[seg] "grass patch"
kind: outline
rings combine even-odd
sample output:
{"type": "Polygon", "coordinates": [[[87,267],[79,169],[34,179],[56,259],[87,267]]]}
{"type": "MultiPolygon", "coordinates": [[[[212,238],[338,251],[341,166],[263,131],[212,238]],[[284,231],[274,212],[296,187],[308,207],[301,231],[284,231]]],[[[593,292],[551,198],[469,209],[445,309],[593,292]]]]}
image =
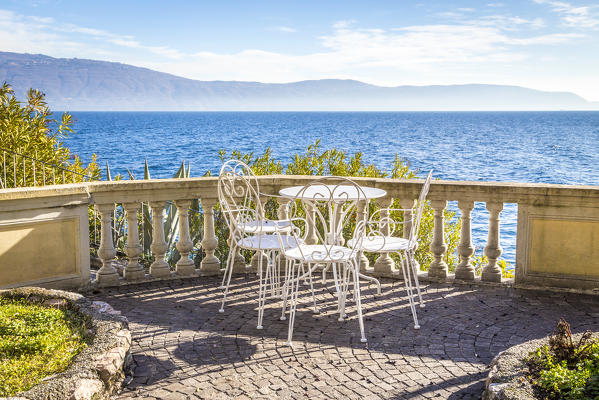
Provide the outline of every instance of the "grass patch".
{"type": "Polygon", "coordinates": [[[532,382],[537,392],[537,396],[542,399],[557,399],[576,400],[599,399],[599,340],[591,339],[591,332],[585,332],[578,341],[573,340],[569,324],[562,318],[549,340],[549,345],[543,346],[530,354],[528,361],[532,382]]]}
{"type": "Polygon", "coordinates": [[[6,297],[0,297],[0,396],[10,396],[22,391],[27,390],[38,383],[45,377],[65,370],[75,356],[86,347],[86,341],[84,335],[85,319],[81,314],[69,309],[48,308],[42,305],[29,302],[25,299],[18,299],[6,297]]]}

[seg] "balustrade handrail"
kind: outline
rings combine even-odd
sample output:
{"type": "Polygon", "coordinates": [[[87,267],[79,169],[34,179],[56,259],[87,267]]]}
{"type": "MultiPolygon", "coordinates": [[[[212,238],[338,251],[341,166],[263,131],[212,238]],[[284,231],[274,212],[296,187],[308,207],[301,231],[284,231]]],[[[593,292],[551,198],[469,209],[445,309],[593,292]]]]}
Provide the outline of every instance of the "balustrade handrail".
{"type": "MultiPolygon", "coordinates": [[[[160,201],[206,197],[212,199],[217,197],[217,177],[199,177],[193,178],[151,179],[147,180],[100,181],[61,185],[50,185],[39,187],[11,188],[0,190],[0,201],[24,199],[28,198],[76,195],[88,195],[90,204],[139,201],[160,201]]],[[[466,200],[486,202],[519,203],[538,205],[549,205],[566,203],[581,204],[597,204],[599,200],[599,186],[524,183],[459,181],[436,180],[431,183],[428,198],[432,200],[442,200],[451,201],[466,200]]],[[[424,180],[416,179],[407,180],[386,178],[371,178],[355,177],[354,180],[363,185],[386,189],[388,198],[416,198],[424,180]]],[[[316,176],[285,175],[258,176],[262,192],[276,194],[282,188],[290,186],[303,185],[320,177],[316,176]]]]}

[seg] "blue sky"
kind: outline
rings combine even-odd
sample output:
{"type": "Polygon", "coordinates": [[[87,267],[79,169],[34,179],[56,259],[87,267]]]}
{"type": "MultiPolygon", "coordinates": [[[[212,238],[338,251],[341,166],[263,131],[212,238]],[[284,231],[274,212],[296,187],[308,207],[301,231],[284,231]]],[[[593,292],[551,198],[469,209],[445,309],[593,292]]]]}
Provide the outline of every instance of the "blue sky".
{"type": "Polygon", "coordinates": [[[243,80],[269,82],[287,82],[308,79],[336,78],[355,79],[384,86],[475,83],[509,84],[554,91],[571,91],[589,100],[599,101],[599,3],[586,1],[529,0],[513,1],[325,1],[177,1],[84,1],[4,0],[0,5],[0,51],[39,53],[57,57],[76,57],[128,63],[199,80],[243,80]]]}

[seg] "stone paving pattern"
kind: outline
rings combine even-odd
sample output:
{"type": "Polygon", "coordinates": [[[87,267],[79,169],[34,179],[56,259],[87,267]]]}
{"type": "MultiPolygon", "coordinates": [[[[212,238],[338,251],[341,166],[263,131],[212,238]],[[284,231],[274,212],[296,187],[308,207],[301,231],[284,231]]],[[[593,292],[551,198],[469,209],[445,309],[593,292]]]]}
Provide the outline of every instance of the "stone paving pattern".
{"type": "Polygon", "coordinates": [[[588,329],[599,330],[599,296],[524,290],[494,286],[454,285],[433,283],[423,285],[426,307],[418,310],[422,329],[415,331],[401,281],[383,280],[383,293],[376,297],[374,287],[363,286],[363,305],[368,343],[361,343],[355,309],[349,300],[349,318],[344,322],[337,322],[335,294],[332,283],[316,284],[320,314],[312,314],[307,288],[301,294],[296,318],[293,349],[286,346],[287,321],[279,321],[279,301],[269,300],[264,319],[264,330],[256,330],[257,306],[257,281],[251,277],[237,277],[232,280],[232,293],[224,314],[217,313],[221,299],[220,278],[199,278],[138,284],[105,290],[92,296],[95,300],[105,301],[128,317],[133,340],[132,347],[134,375],[118,398],[200,399],[307,399],[480,399],[489,364],[495,355],[506,348],[550,333],[560,317],[566,317],[576,333],[588,329]]]}

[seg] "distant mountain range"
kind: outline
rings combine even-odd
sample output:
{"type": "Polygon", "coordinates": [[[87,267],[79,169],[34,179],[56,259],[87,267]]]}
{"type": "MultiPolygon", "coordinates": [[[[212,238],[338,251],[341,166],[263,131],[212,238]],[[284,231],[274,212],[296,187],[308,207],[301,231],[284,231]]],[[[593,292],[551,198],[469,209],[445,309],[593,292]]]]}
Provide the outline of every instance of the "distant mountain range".
{"type": "Polygon", "coordinates": [[[81,59],[54,58],[49,56],[0,52],[0,81],[7,81],[15,90],[19,98],[23,99],[27,89],[36,88],[44,92],[52,110],[116,110],[244,111],[257,111],[316,110],[330,111],[341,110],[354,111],[481,110],[599,110],[599,102],[590,102],[572,93],[564,92],[545,92],[522,87],[479,84],[436,86],[411,86],[381,87],[353,80],[323,79],[280,84],[252,82],[224,81],[201,81],[188,79],[147,69],[119,63],[81,59]]]}

